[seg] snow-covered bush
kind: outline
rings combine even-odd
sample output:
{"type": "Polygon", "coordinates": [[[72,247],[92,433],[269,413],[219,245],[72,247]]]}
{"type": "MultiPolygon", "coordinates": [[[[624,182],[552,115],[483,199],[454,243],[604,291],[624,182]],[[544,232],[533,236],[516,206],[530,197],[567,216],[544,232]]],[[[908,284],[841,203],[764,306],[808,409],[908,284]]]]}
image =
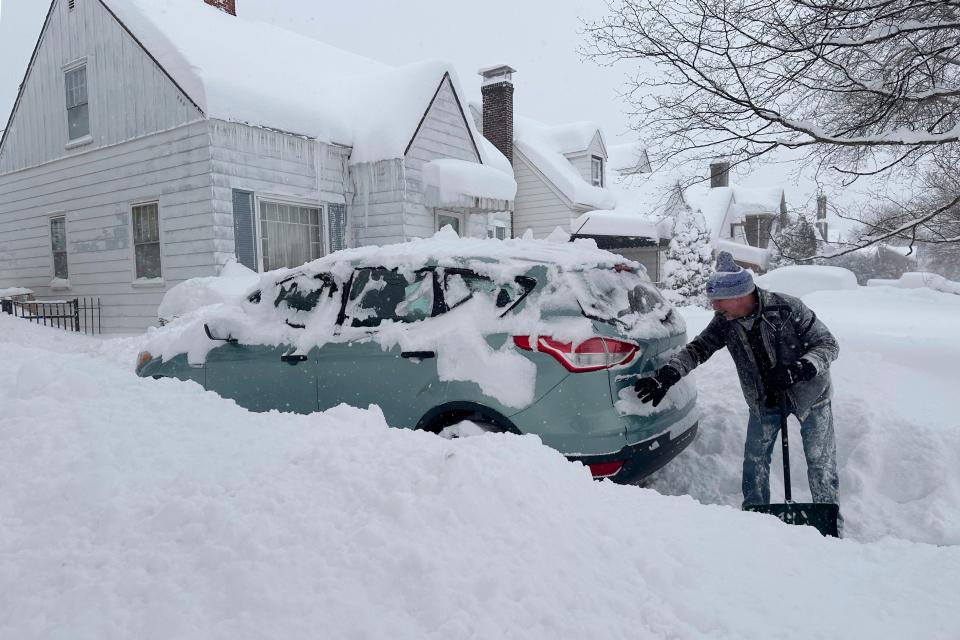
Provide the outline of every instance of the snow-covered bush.
{"type": "Polygon", "coordinates": [[[769,264],[771,269],[798,264],[814,264],[814,261],[802,259],[817,254],[817,237],[815,229],[805,216],[801,215],[797,221],[783,228],[775,234],[773,241],[774,247],[769,264]]]}
{"type": "Polygon", "coordinates": [[[712,271],[713,252],[705,222],[701,214],[688,207],[680,211],[675,225],[673,237],[668,248],[664,270],[665,274],[663,287],[673,304],[706,306],[706,283],[712,271]]]}

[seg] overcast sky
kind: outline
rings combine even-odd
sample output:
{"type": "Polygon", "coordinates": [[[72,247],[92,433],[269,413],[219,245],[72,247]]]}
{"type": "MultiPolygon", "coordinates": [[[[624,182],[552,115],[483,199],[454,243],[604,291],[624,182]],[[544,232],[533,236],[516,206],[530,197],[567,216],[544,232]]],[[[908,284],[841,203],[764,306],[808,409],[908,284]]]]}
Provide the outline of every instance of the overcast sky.
{"type": "MultiPolygon", "coordinates": [[[[390,64],[398,65],[437,57],[453,62],[469,100],[480,100],[478,68],[503,63],[515,67],[515,112],[552,124],[591,119],[603,128],[608,144],[635,139],[626,116],[627,106],[619,96],[627,76],[637,70],[632,63],[610,69],[582,59],[577,50],[583,42],[581,21],[599,18],[607,8],[604,0],[486,0],[482,3],[453,0],[359,0],[321,3],[314,0],[237,0],[238,14],[266,21],[314,37],[333,45],[390,64]]],[[[49,5],[49,0],[0,0],[0,127],[4,127],[49,5]]],[[[817,187],[809,178],[797,184],[791,175],[792,166],[771,166],[766,164],[734,178],[746,186],[784,185],[791,207],[811,206],[817,187]]]]}

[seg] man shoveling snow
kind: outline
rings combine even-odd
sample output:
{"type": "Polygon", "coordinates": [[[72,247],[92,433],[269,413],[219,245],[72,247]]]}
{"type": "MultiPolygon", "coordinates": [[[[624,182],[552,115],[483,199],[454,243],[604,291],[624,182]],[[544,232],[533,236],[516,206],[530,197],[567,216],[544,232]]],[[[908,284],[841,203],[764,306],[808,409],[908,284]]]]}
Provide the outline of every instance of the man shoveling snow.
{"type": "Polygon", "coordinates": [[[716,270],[707,283],[707,295],[716,313],[709,325],[651,377],[639,379],[634,386],[641,400],[657,406],[674,384],[720,349],[727,346],[735,364],[749,412],[743,464],[742,489],[744,506],[770,504],[769,472],[773,448],[781,427],[781,395],[785,402],[783,410],[796,416],[800,423],[813,503],[838,504],[838,478],[831,396],[830,364],[838,355],[838,343],[828,329],[802,301],[794,297],[757,289],[749,272],[736,265],[731,254],[723,250],[718,257],[716,270]]]}

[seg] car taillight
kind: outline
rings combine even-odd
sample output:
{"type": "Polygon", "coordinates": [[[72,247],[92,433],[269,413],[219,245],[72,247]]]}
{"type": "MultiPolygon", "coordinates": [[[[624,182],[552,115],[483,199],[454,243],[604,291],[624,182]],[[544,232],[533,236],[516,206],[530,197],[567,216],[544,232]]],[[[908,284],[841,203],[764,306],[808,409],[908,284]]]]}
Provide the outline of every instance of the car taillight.
{"type": "Polygon", "coordinates": [[[152,355],[146,351],[140,351],[137,357],[136,366],[136,371],[138,371],[148,362],[152,359],[152,355]]]}
{"type": "Polygon", "coordinates": [[[612,461],[608,462],[587,464],[594,478],[601,478],[613,476],[623,467],[625,461],[612,461]]]}
{"type": "Polygon", "coordinates": [[[570,372],[585,372],[596,371],[626,364],[633,360],[640,349],[637,345],[612,338],[594,337],[579,343],[563,342],[547,336],[538,336],[535,343],[530,336],[514,336],[514,342],[517,347],[524,350],[534,350],[552,355],[557,360],[570,372]]]}

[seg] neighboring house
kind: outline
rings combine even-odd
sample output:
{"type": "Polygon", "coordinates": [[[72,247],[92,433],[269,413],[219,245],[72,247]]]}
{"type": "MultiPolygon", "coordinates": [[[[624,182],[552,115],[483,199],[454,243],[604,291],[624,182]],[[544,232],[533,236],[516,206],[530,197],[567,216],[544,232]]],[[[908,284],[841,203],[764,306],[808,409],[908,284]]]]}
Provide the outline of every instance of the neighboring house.
{"type": "Polygon", "coordinates": [[[583,215],[574,222],[573,237],[593,237],[601,247],[642,263],[653,281],[660,282],[664,276],[663,269],[679,207],[687,207],[682,190],[675,176],[662,172],[653,172],[645,145],[639,141],[608,146],[607,174],[609,182],[606,186],[617,202],[613,209],[593,211],[583,215]]]}
{"type": "Polygon", "coordinates": [[[514,115],[512,74],[516,71],[505,64],[481,70],[483,105],[471,104],[474,119],[483,134],[512,162],[517,188],[513,211],[513,235],[519,236],[530,230],[535,238],[545,238],[558,227],[570,234],[572,222],[583,213],[598,209],[611,209],[616,202],[612,192],[606,188],[607,150],[602,132],[595,123],[581,122],[553,126],[544,124],[532,119],[514,115]]]}
{"type": "Polygon", "coordinates": [[[571,239],[588,238],[595,240],[598,247],[618,254],[642,264],[653,281],[658,283],[662,280],[666,249],[669,245],[669,235],[664,237],[663,226],[645,217],[630,213],[622,213],[616,210],[602,210],[584,213],[574,221],[571,239]]]}
{"type": "Polygon", "coordinates": [[[737,263],[758,273],[766,272],[771,248],[771,238],[787,216],[784,188],[776,186],[767,188],[748,188],[729,184],[729,162],[711,163],[710,187],[696,185],[685,190],[684,197],[687,203],[702,214],[711,234],[711,242],[716,250],[730,251],[737,263]]]}
{"type": "Polygon", "coordinates": [[[343,247],[396,242],[430,235],[447,223],[464,235],[485,237],[510,218],[516,186],[508,160],[477,132],[450,64],[429,62],[394,68],[269,25],[236,17],[233,0],[53,0],[0,145],[0,287],[29,286],[39,298],[97,296],[102,299],[104,332],[139,331],[156,322],[156,309],[166,289],[188,278],[214,275],[231,258],[259,271],[298,265],[343,247]]]}
{"type": "MultiPolygon", "coordinates": [[[[629,173],[650,172],[650,166],[645,147],[638,143],[621,144],[608,148],[601,129],[592,122],[578,122],[553,126],[513,114],[513,68],[503,65],[481,69],[483,104],[470,104],[476,124],[489,140],[512,161],[517,190],[514,202],[512,235],[524,235],[529,231],[534,238],[546,238],[558,228],[572,238],[593,238],[598,246],[642,263],[655,281],[659,281],[664,251],[670,237],[647,210],[638,209],[622,210],[619,202],[621,189],[609,183],[611,175],[616,182],[629,173]]],[[[622,200],[630,204],[633,198],[627,197],[622,200]]]]}

